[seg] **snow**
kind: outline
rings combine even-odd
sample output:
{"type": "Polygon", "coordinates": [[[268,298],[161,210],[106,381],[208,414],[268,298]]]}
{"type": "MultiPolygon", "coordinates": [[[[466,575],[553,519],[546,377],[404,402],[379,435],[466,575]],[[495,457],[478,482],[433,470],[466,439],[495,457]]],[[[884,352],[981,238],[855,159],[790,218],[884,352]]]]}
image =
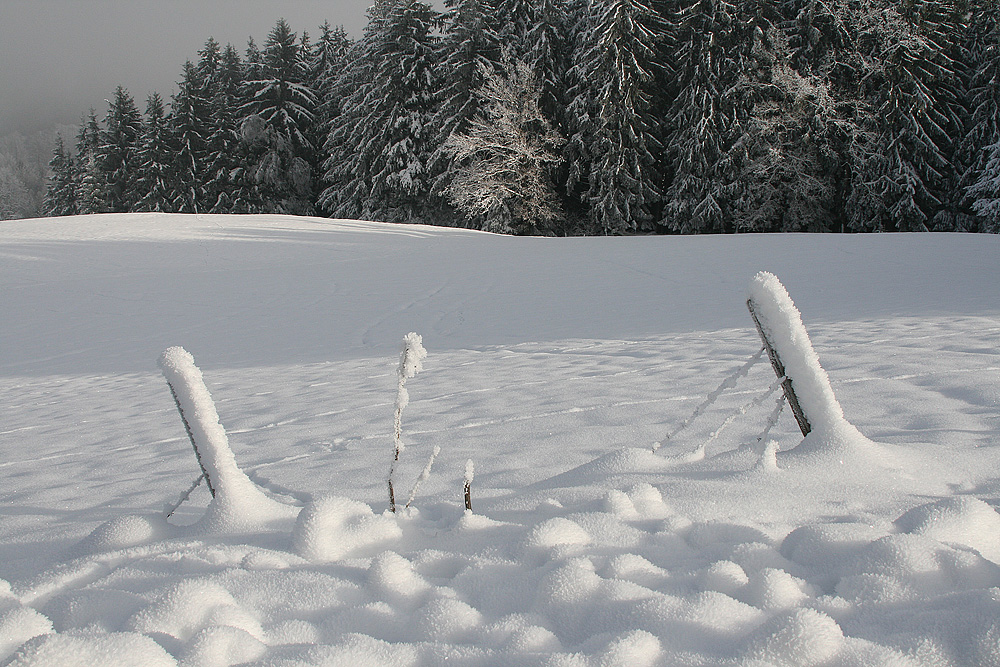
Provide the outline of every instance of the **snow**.
{"type": "Polygon", "coordinates": [[[987,665],[1000,663],[1000,352],[1000,238],[968,235],[810,235],[555,239],[501,237],[466,231],[301,218],[135,214],[8,222],[0,228],[0,405],[0,664],[21,665],[721,665],[987,665]],[[804,440],[790,412],[764,396],[776,379],[765,358],[749,365],[761,344],[744,302],[748,291],[785,314],[788,334],[812,340],[781,354],[814,374],[803,400],[821,414],[804,440]],[[392,458],[399,339],[416,330],[430,351],[406,409],[407,453],[396,469],[398,489],[416,489],[410,508],[387,511],[386,477],[392,458]],[[222,486],[214,500],[203,483],[166,519],[165,512],[201,471],[157,359],[171,348],[164,365],[222,486]],[[471,511],[465,511],[463,487],[474,475],[471,511]]]}

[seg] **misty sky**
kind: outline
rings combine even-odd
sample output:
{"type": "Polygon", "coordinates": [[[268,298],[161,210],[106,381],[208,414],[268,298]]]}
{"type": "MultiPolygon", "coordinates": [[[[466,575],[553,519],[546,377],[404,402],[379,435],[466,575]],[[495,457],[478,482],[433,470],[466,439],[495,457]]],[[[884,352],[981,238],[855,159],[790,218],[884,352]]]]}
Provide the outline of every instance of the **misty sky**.
{"type": "Polygon", "coordinates": [[[117,84],[130,90],[141,112],[148,94],[156,89],[167,101],[175,90],[185,59],[196,60],[198,51],[210,35],[223,45],[230,41],[243,54],[249,35],[262,45],[277,19],[283,16],[297,34],[304,30],[315,36],[324,20],[344,26],[350,35],[359,36],[366,23],[365,11],[371,0],[0,0],[0,136],[14,131],[31,132],[48,128],[55,123],[78,124],[81,114],[94,107],[102,119],[117,84]]]}

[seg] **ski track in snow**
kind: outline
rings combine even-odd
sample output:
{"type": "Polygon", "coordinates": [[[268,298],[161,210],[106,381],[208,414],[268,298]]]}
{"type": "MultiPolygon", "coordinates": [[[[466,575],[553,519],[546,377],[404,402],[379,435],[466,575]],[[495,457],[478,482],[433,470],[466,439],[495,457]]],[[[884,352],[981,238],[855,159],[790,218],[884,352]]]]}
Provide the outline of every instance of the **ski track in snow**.
{"type": "Polygon", "coordinates": [[[1000,275],[998,238],[955,235],[816,236],[614,239],[512,239],[462,231],[294,218],[134,215],[4,223],[0,239],[0,309],[11,315],[0,334],[0,664],[69,664],[68,660],[169,665],[823,665],[1000,665],[1000,275]],[[756,441],[774,401],[754,408],[713,439],[723,421],[776,380],[765,358],[655,456],[651,449],[761,346],[743,302],[747,280],[761,267],[777,273],[795,301],[847,419],[868,437],[804,455],[795,421],[786,410],[771,435],[778,443],[769,460],[756,441]],[[279,501],[312,508],[310,527],[287,518],[228,532],[198,528],[210,500],[203,484],[166,524],[156,517],[200,472],[155,358],[169,345],[186,345],[201,368],[237,461],[253,482],[279,501]],[[408,513],[384,516],[399,343],[407,331],[422,333],[429,355],[420,374],[408,382],[397,496],[406,497],[435,447],[441,452],[408,513]],[[471,514],[463,513],[462,487],[468,459],[475,464],[471,514]],[[609,278],[623,267],[653,282],[617,284],[609,278]],[[702,461],[681,460],[707,443],[702,461]]]}

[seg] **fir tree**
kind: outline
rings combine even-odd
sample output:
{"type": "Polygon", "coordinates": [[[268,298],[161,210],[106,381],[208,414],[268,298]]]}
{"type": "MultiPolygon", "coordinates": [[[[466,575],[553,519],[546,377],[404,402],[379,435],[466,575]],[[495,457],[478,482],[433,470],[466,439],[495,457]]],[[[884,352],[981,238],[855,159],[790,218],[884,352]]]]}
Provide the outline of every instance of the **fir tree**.
{"type": "Polygon", "coordinates": [[[988,159],[978,178],[968,189],[968,194],[972,201],[972,208],[980,219],[979,230],[994,233],[1000,233],[1000,141],[986,148],[988,159]]]}
{"type": "Polygon", "coordinates": [[[370,22],[355,57],[356,63],[347,76],[357,87],[344,104],[344,112],[333,125],[327,144],[330,155],[325,164],[328,185],[320,200],[324,208],[335,215],[396,222],[418,221],[440,207],[430,193],[434,176],[429,167],[434,148],[433,115],[440,88],[435,74],[434,59],[436,44],[433,29],[438,17],[427,4],[413,0],[383,0],[369,10],[370,22]]]}
{"type": "Polygon", "coordinates": [[[94,109],[91,109],[87,118],[81,120],[81,125],[77,137],[77,162],[78,175],[76,180],[77,190],[76,195],[77,207],[79,214],[91,214],[107,212],[107,200],[104,176],[99,163],[99,150],[101,142],[101,129],[94,109]]]}
{"type": "Polygon", "coordinates": [[[243,138],[250,148],[249,176],[259,186],[268,212],[308,214],[312,213],[313,186],[313,165],[316,159],[310,135],[317,101],[314,91],[308,86],[305,56],[295,34],[284,20],[280,19],[270,33],[261,54],[260,67],[252,66],[253,77],[246,81],[246,94],[247,101],[241,109],[243,138]]]}
{"type": "Polygon", "coordinates": [[[337,86],[340,74],[347,64],[347,57],[353,43],[341,25],[333,29],[327,21],[320,28],[319,38],[307,56],[307,84],[317,97],[310,140],[317,149],[322,146],[329,131],[331,120],[340,113],[340,99],[344,92],[337,86]]]}
{"type": "Polygon", "coordinates": [[[664,224],[673,231],[688,233],[730,231],[728,213],[736,169],[730,154],[737,132],[737,115],[736,102],[729,93],[737,78],[731,55],[736,8],[727,0],[697,0],[680,11],[674,59],[678,84],[676,97],[667,113],[668,135],[666,146],[667,167],[672,177],[665,194],[664,224]]]}
{"type": "Polygon", "coordinates": [[[233,213],[235,192],[233,174],[241,164],[240,143],[237,110],[242,104],[240,92],[243,81],[242,64],[239,54],[231,44],[222,49],[215,40],[210,38],[201,52],[197,69],[206,105],[205,124],[205,162],[203,171],[205,208],[212,213],[233,213]]]}
{"type": "Polygon", "coordinates": [[[101,143],[98,150],[100,168],[104,176],[107,211],[120,213],[132,211],[137,203],[138,195],[138,162],[139,140],[142,129],[142,119],[131,95],[119,85],[105,117],[105,128],[100,137],[101,143]]]}
{"type": "Polygon", "coordinates": [[[958,160],[962,167],[963,215],[959,215],[958,228],[964,230],[1000,232],[1000,222],[997,211],[998,168],[995,144],[1000,144],[1000,57],[1000,8],[983,0],[974,3],[967,50],[971,74],[966,97],[967,107],[971,110],[967,124],[967,130],[961,144],[958,160]],[[982,201],[993,201],[989,206],[982,201]],[[993,215],[983,215],[991,210],[993,215]]]}
{"type": "Polygon", "coordinates": [[[599,6],[588,57],[591,62],[591,77],[601,83],[596,96],[597,112],[592,152],[597,157],[591,167],[589,200],[591,217],[595,227],[603,233],[620,233],[651,229],[653,220],[650,207],[660,199],[657,161],[653,154],[659,152],[659,144],[653,132],[657,122],[650,109],[651,95],[650,90],[657,65],[655,43],[662,38],[663,28],[656,13],[639,0],[609,0],[599,6]]]}
{"type": "Polygon", "coordinates": [[[876,111],[873,118],[873,139],[860,156],[849,205],[849,225],[856,230],[895,231],[925,231],[934,228],[950,228],[947,200],[956,186],[956,175],[951,161],[953,149],[952,138],[959,135],[958,95],[953,61],[948,57],[950,36],[954,33],[944,3],[930,2],[903,8],[905,14],[888,7],[872,30],[876,46],[873,54],[880,66],[874,79],[873,99],[876,111]]]}
{"type": "Polygon", "coordinates": [[[739,5],[732,57],[739,73],[732,93],[736,101],[737,138],[729,153],[736,174],[730,194],[730,214],[734,231],[826,231],[834,226],[837,186],[835,179],[839,166],[838,146],[843,137],[842,119],[837,116],[837,104],[826,82],[820,76],[807,76],[791,67],[796,58],[780,26],[782,18],[766,0],[749,0],[739,5]]]}
{"type": "Polygon", "coordinates": [[[137,185],[139,196],[135,210],[147,212],[170,212],[174,210],[172,201],[173,181],[175,177],[173,155],[174,151],[162,99],[158,93],[154,92],[148,97],[137,160],[137,166],[139,175],[137,185]]]}
{"type": "Polygon", "coordinates": [[[444,34],[438,46],[442,92],[433,120],[434,135],[433,142],[437,147],[431,159],[432,169],[437,175],[431,187],[433,194],[440,196],[447,190],[456,170],[444,146],[450,135],[467,131],[472,119],[480,109],[480,100],[476,92],[484,83],[483,74],[499,68],[501,50],[496,27],[497,19],[492,4],[487,0],[447,0],[444,16],[444,34]]]}
{"type": "Polygon", "coordinates": [[[176,212],[193,213],[205,212],[212,205],[207,196],[205,172],[209,154],[208,141],[211,131],[211,104],[206,94],[204,83],[196,66],[188,60],[185,64],[178,92],[173,96],[170,128],[176,152],[171,206],[176,212]]]}
{"type": "Polygon", "coordinates": [[[45,216],[68,216],[77,214],[76,191],[76,171],[71,156],[67,151],[62,136],[57,134],[53,156],[49,164],[51,175],[47,188],[43,208],[45,216]]]}

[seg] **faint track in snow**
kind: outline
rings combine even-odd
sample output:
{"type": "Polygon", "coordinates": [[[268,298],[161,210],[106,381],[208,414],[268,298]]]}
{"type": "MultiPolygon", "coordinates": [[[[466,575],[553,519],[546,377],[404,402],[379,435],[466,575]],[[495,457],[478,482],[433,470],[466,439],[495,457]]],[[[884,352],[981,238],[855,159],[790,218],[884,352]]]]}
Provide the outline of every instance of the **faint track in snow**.
{"type": "MultiPolygon", "coordinates": [[[[448,288],[451,283],[445,283],[437,288],[420,296],[393,310],[388,314],[380,318],[374,323],[367,327],[361,336],[361,345],[366,346],[371,344],[375,337],[375,332],[382,327],[388,322],[399,315],[408,311],[421,304],[428,302],[448,288]]],[[[400,339],[407,332],[399,332],[400,339]]]]}

